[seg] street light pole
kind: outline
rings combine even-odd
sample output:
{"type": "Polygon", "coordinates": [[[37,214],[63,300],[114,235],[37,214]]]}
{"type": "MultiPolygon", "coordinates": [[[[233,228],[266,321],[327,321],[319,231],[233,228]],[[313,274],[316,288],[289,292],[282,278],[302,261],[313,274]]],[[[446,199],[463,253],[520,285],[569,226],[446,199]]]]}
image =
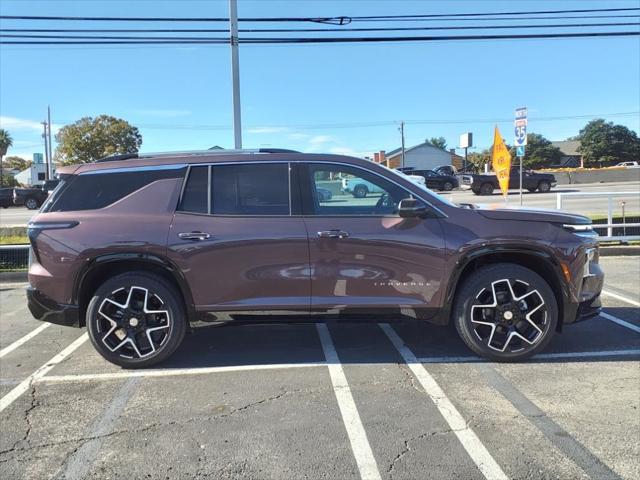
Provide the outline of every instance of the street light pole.
{"type": "Polygon", "coordinates": [[[404,168],[405,166],[405,146],[404,125],[404,121],[400,122],[401,143],[401,167],[404,168]]]}
{"type": "Polygon", "coordinates": [[[240,95],[239,70],[238,35],[237,0],[229,0],[230,22],[230,39],[231,51],[232,73],[232,79],[233,115],[234,137],[234,143],[235,149],[242,149],[242,143],[241,120],[240,95]]]}
{"type": "Polygon", "coordinates": [[[51,179],[53,171],[53,158],[52,143],[51,136],[52,138],[51,127],[51,117],[50,106],[48,106],[48,115],[47,122],[48,134],[48,138],[44,141],[48,141],[48,148],[50,159],[46,169],[46,177],[45,175],[46,180],[51,179]]]}

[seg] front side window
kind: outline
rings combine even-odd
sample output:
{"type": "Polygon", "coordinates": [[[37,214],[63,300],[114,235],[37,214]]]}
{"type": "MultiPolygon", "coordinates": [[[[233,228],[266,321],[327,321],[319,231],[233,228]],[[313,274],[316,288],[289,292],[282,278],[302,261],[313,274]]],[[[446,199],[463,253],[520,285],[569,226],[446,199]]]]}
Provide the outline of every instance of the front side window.
{"type": "Polygon", "coordinates": [[[397,213],[399,203],[403,199],[412,196],[407,191],[395,184],[379,176],[365,170],[348,166],[324,164],[310,164],[309,168],[311,184],[312,203],[311,208],[313,215],[392,215],[397,213]]]}

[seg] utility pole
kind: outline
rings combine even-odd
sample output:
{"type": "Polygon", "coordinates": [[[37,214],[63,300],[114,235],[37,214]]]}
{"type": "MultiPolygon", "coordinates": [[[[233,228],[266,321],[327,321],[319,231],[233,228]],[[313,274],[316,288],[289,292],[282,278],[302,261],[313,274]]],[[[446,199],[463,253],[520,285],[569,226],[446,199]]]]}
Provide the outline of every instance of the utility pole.
{"type": "Polygon", "coordinates": [[[48,144],[48,125],[46,121],[42,122],[42,123],[44,131],[43,132],[42,137],[44,141],[45,159],[45,173],[46,171],[45,178],[48,179],[48,172],[49,164],[50,160],[49,156],[50,154],[48,144]]]}
{"type": "Polygon", "coordinates": [[[51,136],[52,138],[51,127],[51,117],[50,106],[48,106],[47,118],[48,138],[47,137],[48,144],[48,148],[50,159],[50,161],[46,169],[46,175],[45,177],[47,181],[52,178],[53,168],[53,160],[52,141],[51,136]]]}
{"type": "Polygon", "coordinates": [[[401,167],[404,168],[405,166],[405,146],[404,125],[404,121],[400,121],[400,128],[399,128],[401,135],[401,167]]]}
{"type": "Polygon", "coordinates": [[[234,138],[234,149],[242,149],[241,115],[240,100],[239,65],[238,38],[237,0],[229,0],[230,41],[231,49],[232,75],[232,88],[233,110],[234,138]]]}

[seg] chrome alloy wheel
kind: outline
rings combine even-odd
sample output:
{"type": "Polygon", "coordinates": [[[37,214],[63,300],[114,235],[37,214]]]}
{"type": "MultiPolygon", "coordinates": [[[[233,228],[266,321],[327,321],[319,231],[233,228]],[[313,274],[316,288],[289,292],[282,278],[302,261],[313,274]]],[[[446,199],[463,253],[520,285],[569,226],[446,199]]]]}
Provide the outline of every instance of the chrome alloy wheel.
{"type": "Polygon", "coordinates": [[[102,343],[112,352],[126,358],[144,358],[154,354],[166,343],[170,333],[171,323],[171,317],[168,310],[164,309],[164,302],[159,296],[142,287],[132,286],[125,288],[121,288],[114,291],[102,301],[98,310],[97,326],[102,343]]]}
{"type": "Polygon", "coordinates": [[[500,279],[491,283],[490,289],[484,287],[476,296],[470,312],[473,331],[480,341],[494,351],[514,353],[532,349],[544,336],[549,326],[547,306],[539,290],[531,288],[529,284],[521,280],[500,279]]]}

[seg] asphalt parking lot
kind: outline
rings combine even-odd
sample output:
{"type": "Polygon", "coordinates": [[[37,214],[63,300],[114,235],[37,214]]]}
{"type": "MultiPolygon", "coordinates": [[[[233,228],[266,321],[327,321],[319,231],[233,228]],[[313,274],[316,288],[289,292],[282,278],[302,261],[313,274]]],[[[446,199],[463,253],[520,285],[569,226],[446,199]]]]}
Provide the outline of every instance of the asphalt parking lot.
{"type": "Polygon", "coordinates": [[[93,351],[84,331],[42,324],[27,313],[22,285],[0,286],[0,477],[4,479],[81,478],[138,479],[219,478],[228,479],[428,479],[547,479],[638,479],[640,470],[640,257],[608,257],[600,259],[607,273],[604,315],[569,328],[555,337],[546,352],[523,364],[493,364],[474,358],[450,329],[418,324],[319,324],[240,326],[202,326],[189,336],[171,360],[154,370],[126,371],[107,363],[93,351]]]}

